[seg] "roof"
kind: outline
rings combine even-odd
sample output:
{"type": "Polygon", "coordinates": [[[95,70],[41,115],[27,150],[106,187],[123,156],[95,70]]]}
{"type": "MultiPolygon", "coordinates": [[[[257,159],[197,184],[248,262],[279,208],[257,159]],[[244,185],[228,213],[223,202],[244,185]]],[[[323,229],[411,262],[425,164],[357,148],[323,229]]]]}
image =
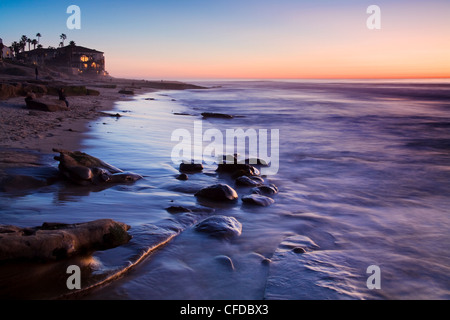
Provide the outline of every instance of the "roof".
{"type": "Polygon", "coordinates": [[[73,48],[71,49],[75,52],[92,53],[99,53],[103,54],[105,52],[97,51],[97,50],[84,47],[75,45],[75,46],[74,46],[69,45],[62,48],[58,48],[60,49],[73,48]]]}

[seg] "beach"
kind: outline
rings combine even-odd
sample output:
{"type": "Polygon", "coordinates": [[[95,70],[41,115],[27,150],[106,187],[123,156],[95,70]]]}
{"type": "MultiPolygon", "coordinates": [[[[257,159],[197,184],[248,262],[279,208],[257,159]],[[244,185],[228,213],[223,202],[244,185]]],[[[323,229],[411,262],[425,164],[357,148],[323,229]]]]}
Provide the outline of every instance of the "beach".
{"type": "MultiPolygon", "coordinates": [[[[53,148],[72,150],[80,150],[80,143],[88,129],[88,123],[102,116],[108,115],[108,111],[112,110],[115,102],[131,100],[134,95],[185,86],[179,82],[169,81],[153,82],[129,79],[100,78],[96,79],[76,79],[72,80],[65,78],[49,81],[42,80],[41,83],[59,86],[83,86],[97,91],[99,95],[76,95],[67,97],[71,107],[68,111],[50,112],[26,109],[25,96],[17,96],[6,99],[0,100],[0,152],[2,156],[0,162],[0,177],[5,175],[5,170],[12,167],[24,167],[41,165],[48,162],[48,159],[53,158],[53,148]],[[129,90],[132,94],[118,93],[122,90],[129,90]]],[[[22,77],[16,77],[0,74],[0,82],[14,82],[35,84],[39,82],[32,78],[22,77]]],[[[116,114],[110,114],[113,118],[116,114]]]]}
{"type": "MultiPolygon", "coordinates": [[[[23,96],[3,101],[4,110],[14,109],[17,117],[37,119],[36,126],[15,124],[8,132],[30,132],[30,136],[5,145],[4,172],[11,174],[28,174],[39,178],[58,173],[55,148],[84,151],[125,171],[140,175],[141,179],[132,182],[79,185],[60,179],[44,186],[12,190],[1,194],[2,223],[23,228],[40,225],[44,222],[73,224],[101,219],[112,219],[129,225],[131,240],[117,247],[49,262],[18,262],[1,264],[1,297],[21,299],[194,300],[240,299],[244,300],[375,299],[448,299],[448,220],[446,209],[450,202],[448,195],[448,82],[444,81],[210,81],[188,90],[169,90],[140,86],[132,96],[117,94],[122,87],[98,88],[99,83],[84,84],[101,95],[68,97],[71,104],[81,109],[51,113],[23,109],[23,96]],[[217,163],[204,156],[201,170],[186,171],[187,180],[179,179],[183,167],[170,156],[179,141],[174,133],[180,129],[192,138],[192,146],[208,147],[207,131],[225,134],[227,130],[252,129],[259,133],[279,131],[279,141],[271,140],[279,157],[278,171],[266,175],[246,172],[248,186],[228,172],[220,172],[217,163]],[[226,193],[231,201],[217,201],[199,196],[199,191],[226,184],[236,191],[226,193]],[[81,266],[81,290],[68,290],[66,269],[72,265],[81,266]],[[261,206],[243,199],[255,194],[255,184],[272,192],[261,206]],[[381,270],[381,289],[370,289],[371,270],[381,270]],[[46,124],[64,116],[60,127],[46,124]],[[195,139],[195,131],[201,131],[203,139],[195,139]],[[76,139],[65,141],[69,133],[76,139]]],[[[245,147],[237,152],[247,156],[258,156],[262,154],[246,154],[245,147]]],[[[264,173],[264,166],[255,166],[264,173]]]]}

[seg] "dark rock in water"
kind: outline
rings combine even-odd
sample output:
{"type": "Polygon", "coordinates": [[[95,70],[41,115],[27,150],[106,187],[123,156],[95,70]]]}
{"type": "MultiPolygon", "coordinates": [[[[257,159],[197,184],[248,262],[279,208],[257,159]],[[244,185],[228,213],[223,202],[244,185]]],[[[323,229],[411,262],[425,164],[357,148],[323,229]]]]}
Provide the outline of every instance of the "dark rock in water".
{"type": "Polygon", "coordinates": [[[117,93],[129,95],[134,95],[134,91],[132,90],[123,89],[121,90],[117,93]]]}
{"type": "Polygon", "coordinates": [[[186,181],[184,180],[188,180],[188,175],[186,173],[182,173],[176,177],[176,179],[186,181]]]}
{"type": "Polygon", "coordinates": [[[242,232],[242,224],[238,220],[233,217],[230,217],[218,215],[216,216],[212,216],[207,218],[196,225],[195,228],[198,231],[207,233],[212,236],[226,238],[230,237],[239,236],[242,232]]]}
{"type": "Polygon", "coordinates": [[[253,194],[269,195],[273,195],[278,193],[278,188],[273,184],[269,184],[271,185],[264,185],[253,188],[252,191],[253,194]]]}
{"type": "Polygon", "coordinates": [[[110,183],[124,183],[133,182],[143,178],[141,176],[131,172],[125,172],[97,158],[82,152],[78,151],[73,152],[60,149],[53,149],[53,151],[61,153],[53,159],[60,161],[58,168],[63,175],[73,182],[80,185],[95,185],[107,182],[110,183]]]}
{"type": "Polygon", "coordinates": [[[64,101],[59,100],[55,99],[34,99],[29,97],[25,99],[25,100],[27,108],[30,109],[50,112],[65,111],[69,110],[64,101]]]}
{"type": "Polygon", "coordinates": [[[257,205],[262,206],[268,206],[274,203],[275,202],[272,198],[262,195],[256,194],[252,194],[243,197],[242,200],[245,203],[257,205]]]}
{"type": "Polygon", "coordinates": [[[224,184],[219,184],[211,186],[202,189],[196,193],[195,194],[196,197],[202,197],[217,201],[231,201],[235,200],[239,197],[238,196],[235,190],[228,185],[224,184]]]}
{"type": "Polygon", "coordinates": [[[201,172],[203,169],[203,165],[200,163],[195,163],[193,162],[189,163],[183,163],[185,162],[181,163],[179,168],[180,172],[186,172],[190,173],[201,172]]]}
{"type": "Polygon", "coordinates": [[[260,175],[260,171],[256,168],[248,164],[232,163],[223,163],[218,165],[217,172],[230,174],[234,177],[236,178],[243,175],[248,176],[258,176],[260,175]]]}
{"type": "MultiPolygon", "coordinates": [[[[244,186],[253,187],[261,185],[263,183],[258,179],[253,179],[253,177],[243,176],[241,176],[236,179],[236,185],[240,186],[244,186]]],[[[254,178],[258,178],[260,177],[256,177],[254,178]]]]}
{"type": "Polygon", "coordinates": [[[245,163],[248,164],[253,165],[268,166],[268,164],[265,160],[257,158],[248,158],[250,159],[245,159],[245,163]]]}
{"type": "Polygon", "coordinates": [[[129,225],[109,219],[102,219],[89,222],[73,224],[51,223],[44,223],[41,227],[27,228],[19,228],[12,226],[0,226],[0,261],[23,259],[54,260],[65,258],[75,255],[87,253],[98,250],[104,250],[116,247],[129,242],[131,236],[126,232],[130,229],[129,225]]]}
{"type": "Polygon", "coordinates": [[[219,113],[215,113],[205,112],[201,114],[203,117],[204,118],[218,118],[227,119],[231,119],[234,117],[231,115],[219,113]]]}
{"type": "Polygon", "coordinates": [[[171,206],[165,209],[171,214],[187,212],[191,212],[193,211],[189,209],[181,206],[171,206]]]}

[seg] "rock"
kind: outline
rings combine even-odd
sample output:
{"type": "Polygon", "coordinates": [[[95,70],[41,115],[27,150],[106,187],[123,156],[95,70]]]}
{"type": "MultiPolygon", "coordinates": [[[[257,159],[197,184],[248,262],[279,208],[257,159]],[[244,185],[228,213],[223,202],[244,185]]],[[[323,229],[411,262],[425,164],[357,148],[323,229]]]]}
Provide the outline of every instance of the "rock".
{"type": "Polygon", "coordinates": [[[117,93],[129,95],[134,95],[134,91],[133,90],[129,90],[123,89],[121,90],[117,93]]]}
{"type": "Polygon", "coordinates": [[[73,152],[60,149],[53,149],[53,151],[61,153],[53,159],[60,161],[58,168],[63,175],[76,184],[84,185],[88,185],[92,184],[95,185],[106,182],[111,183],[124,183],[133,182],[143,178],[141,176],[131,172],[125,172],[97,158],[82,152],[78,151],[73,152]]]}
{"type": "Polygon", "coordinates": [[[195,163],[193,162],[189,163],[183,163],[185,162],[181,163],[179,168],[180,172],[186,172],[190,173],[201,172],[203,169],[203,165],[200,163],[195,163]]]}
{"type": "Polygon", "coordinates": [[[0,261],[23,259],[54,260],[66,258],[74,255],[87,253],[99,250],[104,250],[116,247],[126,243],[132,238],[127,232],[131,227],[127,225],[110,219],[102,219],[89,222],[72,224],[50,223],[44,223],[41,227],[27,228],[19,228],[12,226],[0,226],[0,261]]]}
{"type": "Polygon", "coordinates": [[[257,165],[264,166],[264,167],[268,166],[268,164],[265,160],[258,158],[247,158],[249,159],[245,159],[245,163],[248,164],[253,165],[257,165]]]}
{"type": "Polygon", "coordinates": [[[271,185],[264,185],[253,188],[252,191],[253,194],[269,195],[273,195],[278,193],[278,188],[273,184],[269,184],[271,185]]]}
{"type": "Polygon", "coordinates": [[[188,180],[188,175],[186,173],[182,173],[176,177],[177,180],[181,180],[184,181],[188,180]]]}
{"type": "Polygon", "coordinates": [[[181,206],[171,206],[165,209],[172,214],[187,212],[191,212],[193,211],[189,209],[181,206]]]}
{"type": "Polygon", "coordinates": [[[219,184],[211,186],[202,189],[196,193],[195,194],[196,197],[202,197],[217,201],[231,201],[235,200],[239,197],[238,196],[235,190],[228,185],[226,184],[219,184]]]}
{"type": "Polygon", "coordinates": [[[86,95],[93,96],[99,96],[100,94],[100,92],[96,90],[92,89],[87,89],[86,91],[86,95]]]}
{"type": "MultiPolygon", "coordinates": [[[[262,178],[261,180],[257,179],[253,179],[253,177],[243,176],[239,176],[235,181],[237,186],[246,186],[251,187],[260,186],[263,182],[263,181],[261,182],[262,178]]],[[[260,177],[256,177],[254,178],[258,178],[260,177]]]]}
{"type": "Polygon", "coordinates": [[[217,172],[231,174],[233,178],[234,177],[236,178],[243,175],[248,176],[258,176],[260,175],[260,171],[256,168],[248,164],[232,163],[223,163],[218,165],[217,172]]]}
{"type": "Polygon", "coordinates": [[[27,108],[30,109],[43,111],[54,112],[61,111],[65,111],[69,110],[64,101],[59,100],[55,99],[34,99],[28,96],[25,100],[27,108]]]}
{"type": "Polygon", "coordinates": [[[268,206],[274,203],[275,202],[272,198],[262,195],[256,194],[253,194],[242,197],[242,201],[245,203],[262,206],[268,206]]]}
{"type": "Polygon", "coordinates": [[[47,94],[48,91],[46,86],[45,85],[37,84],[25,84],[21,87],[23,88],[19,91],[21,96],[26,96],[31,93],[38,96],[38,97],[42,97],[43,95],[47,94]]]}
{"type": "Polygon", "coordinates": [[[215,113],[205,112],[201,114],[203,118],[218,118],[227,119],[231,119],[234,117],[231,115],[219,113],[215,113]]]}
{"type": "Polygon", "coordinates": [[[196,225],[195,228],[198,231],[207,233],[212,236],[216,237],[227,238],[231,237],[238,236],[242,233],[242,224],[238,220],[233,217],[222,216],[217,214],[216,216],[212,216],[205,219],[196,225]]]}

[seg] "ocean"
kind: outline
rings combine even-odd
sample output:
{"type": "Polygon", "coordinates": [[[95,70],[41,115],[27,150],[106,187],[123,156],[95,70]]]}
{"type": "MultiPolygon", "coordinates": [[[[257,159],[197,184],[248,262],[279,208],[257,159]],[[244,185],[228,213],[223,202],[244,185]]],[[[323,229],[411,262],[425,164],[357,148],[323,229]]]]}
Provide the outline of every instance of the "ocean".
{"type": "MultiPolygon", "coordinates": [[[[83,299],[199,299],[257,299],[450,299],[450,84],[448,80],[369,81],[309,80],[233,81],[196,81],[210,89],[154,92],[137,96],[131,101],[118,102],[112,112],[122,117],[105,117],[91,123],[82,150],[124,170],[141,174],[145,178],[132,184],[103,187],[78,187],[60,183],[31,192],[1,195],[0,223],[34,227],[46,221],[71,223],[110,218],[129,224],[133,238],[128,244],[87,257],[74,263],[84,263],[88,279],[129,266],[144,252],[143,259],[120,277],[84,294],[83,299]],[[272,196],[274,203],[266,208],[242,203],[242,197],[250,193],[250,188],[237,186],[232,178],[216,173],[215,156],[200,153],[211,142],[204,139],[204,132],[222,133],[224,138],[214,145],[228,152],[225,135],[240,129],[258,134],[258,149],[251,140],[236,150],[239,155],[270,159],[273,171],[261,168],[265,183],[276,185],[279,192],[272,196]],[[197,231],[194,225],[211,214],[235,217],[242,225],[242,234],[230,239],[215,238],[197,231]],[[190,134],[185,141],[192,141],[192,158],[204,163],[204,172],[191,174],[187,181],[177,180],[179,161],[172,156],[180,139],[173,137],[176,131],[190,134]],[[230,204],[199,201],[193,194],[202,188],[217,183],[227,183],[237,191],[240,199],[230,204]],[[156,234],[162,229],[176,231],[167,243],[150,252],[156,234]],[[233,118],[202,118],[204,112],[233,115],[233,118]],[[171,205],[191,209],[188,214],[167,212],[171,205]],[[261,140],[268,141],[267,151],[261,153],[261,140]]],[[[15,286],[1,291],[4,296],[42,298],[63,292],[60,285],[48,286],[54,268],[38,266],[5,272],[0,283],[16,279],[15,286]],[[28,278],[19,277],[17,270],[28,273],[28,278]]],[[[64,284],[65,279],[63,271],[57,278],[64,284]]],[[[57,167],[57,162],[48,158],[48,164],[57,167]]]]}

